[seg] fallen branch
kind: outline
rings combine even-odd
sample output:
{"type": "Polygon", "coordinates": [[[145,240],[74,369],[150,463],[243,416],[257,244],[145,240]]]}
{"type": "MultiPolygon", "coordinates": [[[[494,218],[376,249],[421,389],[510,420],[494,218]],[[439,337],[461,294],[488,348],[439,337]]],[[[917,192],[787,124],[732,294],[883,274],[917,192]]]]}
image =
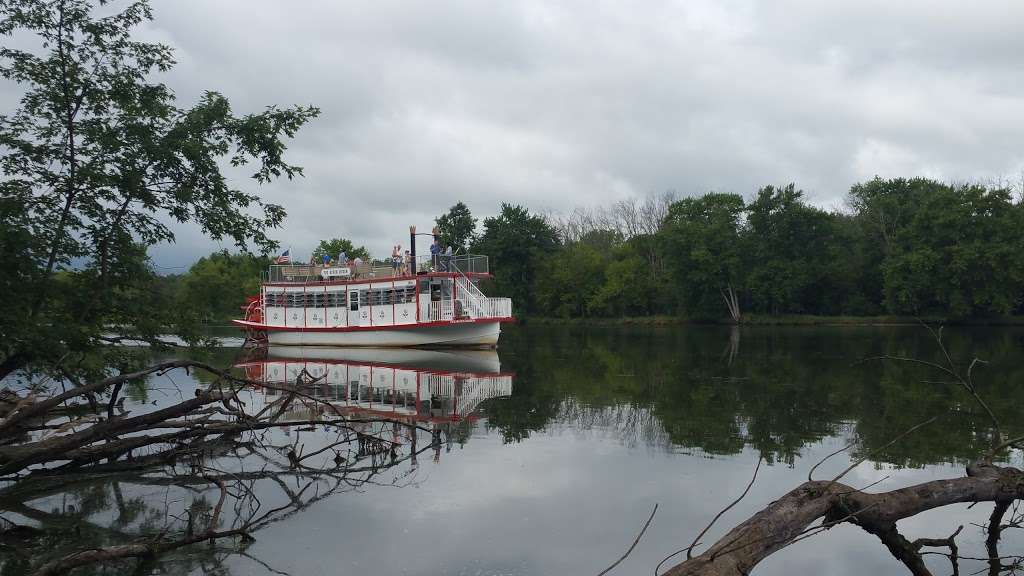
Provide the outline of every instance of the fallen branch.
{"type": "MultiPolygon", "coordinates": [[[[818,481],[805,482],[733,529],[703,553],[677,565],[665,573],[673,576],[688,575],[722,576],[748,573],[767,556],[786,546],[817,519],[841,518],[879,536],[894,553],[902,551],[903,545],[895,529],[896,522],[928,510],[957,503],[976,502],[997,502],[1024,498],[1024,473],[1015,468],[980,464],[969,467],[967,477],[945,480],[937,480],[887,492],[867,493],[838,482],[818,481]]],[[[908,549],[913,549],[913,543],[905,542],[908,549]]]]}

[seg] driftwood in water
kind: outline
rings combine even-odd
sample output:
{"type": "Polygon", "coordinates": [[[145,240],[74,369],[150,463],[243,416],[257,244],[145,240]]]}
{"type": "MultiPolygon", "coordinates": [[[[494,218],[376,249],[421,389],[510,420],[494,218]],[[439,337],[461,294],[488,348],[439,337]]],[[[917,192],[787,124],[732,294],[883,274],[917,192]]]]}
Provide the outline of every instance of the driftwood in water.
{"type": "MultiPolygon", "coordinates": [[[[993,502],[1001,505],[1024,498],[1024,473],[1014,468],[981,464],[969,467],[964,478],[932,481],[888,492],[867,493],[838,482],[822,481],[809,481],[797,487],[730,531],[704,552],[670,569],[666,574],[677,576],[689,575],[716,576],[747,574],[762,560],[807,534],[817,520],[822,530],[845,522],[853,523],[879,538],[889,551],[915,575],[929,575],[930,571],[925,566],[920,553],[922,547],[945,543],[950,539],[926,539],[911,541],[897,530],[896,522],[928,510],[957,503],[976,502],[993,502]]],[[[988,529],[997,541],[1001,519],[1001,515],[988,529]]]]}

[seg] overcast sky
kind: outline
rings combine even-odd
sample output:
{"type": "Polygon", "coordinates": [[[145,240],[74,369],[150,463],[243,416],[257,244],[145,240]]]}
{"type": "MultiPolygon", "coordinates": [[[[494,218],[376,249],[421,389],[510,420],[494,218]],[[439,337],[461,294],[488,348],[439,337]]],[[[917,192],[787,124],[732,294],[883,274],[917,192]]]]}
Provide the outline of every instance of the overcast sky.
{"type": "MultiPolygon", "coordinates": [[[[816,205],[838,208],[852,183],[872,177],[924,175],[949,180],[1019,179],[1024,162],[1023,2],[891,1],[823,2],[819,0],[638,2],[441,0],[394,2],[251,0],[153,0],[156,19],[141,35],[173,45],[179,65],[163,79],[186,104],[208,88],[228,95],[237,113],[257,111],[266,105],[315,104],[323,112],[290,143],[290,160],[305,167],[306,178],[261,187],[242,179],[237,184],[285,206],[290,216],[276,237],[301,258],[321,239],[343,235],[381,255],[397,242],[408,243],[407,225],[429,228],[434,218],[460,199],[478,216],[493,214],[502,200],[534,209],[562,211],[671,190],[686,196],[713,190],[752,194],[760,184],[796,182],[816,205]]],[[[173,270],[218,247],[187,227],[179,230],[178,244],[153,251],[155,263],[173,270]]]]}

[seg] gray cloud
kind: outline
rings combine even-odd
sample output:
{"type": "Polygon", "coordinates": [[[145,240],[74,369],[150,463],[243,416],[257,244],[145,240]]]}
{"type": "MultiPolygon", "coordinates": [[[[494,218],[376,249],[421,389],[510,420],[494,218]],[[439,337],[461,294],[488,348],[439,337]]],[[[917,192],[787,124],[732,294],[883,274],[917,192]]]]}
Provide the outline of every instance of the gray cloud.
{"type": "MultiPolygon", "coordinates": [[[[823,3],[812,0],[651,2],[541,2],[487,3],[464,0],[412,3],[285,2],[269,0],[157,0],[155,21],[143,34],[175,46],[180,64],[165,79],[186,102],[209,88],[226,93],[240,113],[271,104],[315,103],[324,113],[291,144],[292,160],[306,167],[306,178],[262,187],[265,199],[286,205],[291,217],[277,236],[301,256],[322,237],[346,236],[380,254],[405,238],[409,223],[425,227],[451,204],[463,199],[478,216],[494,213],[500,201],[518,202],[535,209],[563,210],[673,189],[686,196],[714,189],[750,194],[761,184],[796,181],[819,206],[837,207],[851,184],[872,176],[925,175],[945,179],[1014,178],[1024,167],[1024,101],[1021,97],[1024,5],[1010,0],[973,3],[942,1],[823,3]]],[[[159,265],[184,265],[214,247],[186,226],[177,245],[155,250],[159,265]]]]}

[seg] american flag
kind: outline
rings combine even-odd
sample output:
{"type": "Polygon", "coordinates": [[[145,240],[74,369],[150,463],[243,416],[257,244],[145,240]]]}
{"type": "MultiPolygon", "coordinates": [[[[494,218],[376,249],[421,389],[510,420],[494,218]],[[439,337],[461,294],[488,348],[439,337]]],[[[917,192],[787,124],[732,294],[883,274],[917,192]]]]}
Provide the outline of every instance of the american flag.
{"type": "Polygon", "coordinates": [[[279,256],[274,260],[274,264],[286,264],[291,263],[290,250],[286,250],[279,256]]]}

